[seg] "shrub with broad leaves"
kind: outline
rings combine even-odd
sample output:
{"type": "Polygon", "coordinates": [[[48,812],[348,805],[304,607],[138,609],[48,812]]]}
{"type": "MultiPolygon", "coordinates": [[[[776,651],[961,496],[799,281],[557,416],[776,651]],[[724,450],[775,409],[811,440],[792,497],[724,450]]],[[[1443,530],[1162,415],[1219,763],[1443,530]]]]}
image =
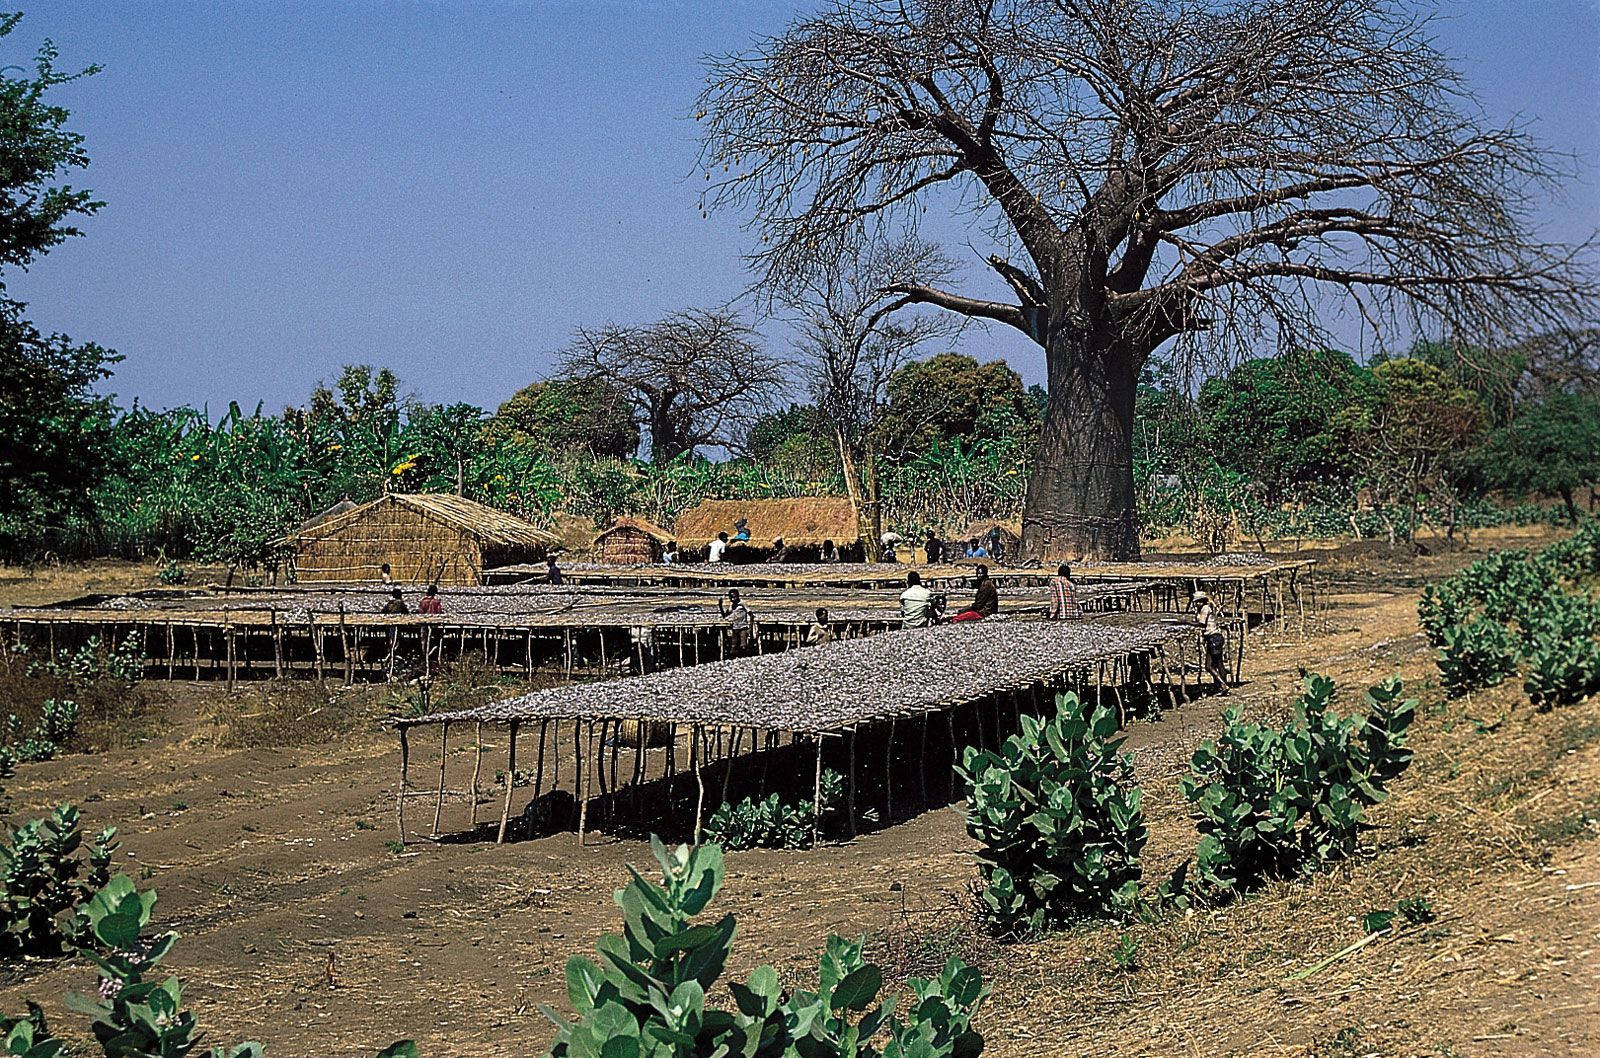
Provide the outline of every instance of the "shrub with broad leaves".
{"type": "Polygon", "coordinates": [[[1557,592],[1545,596],[1528,615],[1522,626],[1523,654],[1520,666],[1524,676],[1524,689],[1532,703],[1542,709],[1573,703],[1600,691],[1600,604],[1586,597],[1557,592]]]}
{"type": "Polygon", "coordinates": [[[1516,639],[1505,625],[1490,619],[1483,618],[1446,628],[1437,663],[1444,688],[1451,697],[1459,697],[1473,690],[1496,685],[1516,671],[1518,654],[1516,639]]]}
{"type": "Polygon", "coordinates": [[[720,890],[723,878],[722,850],[713,844],[669,852],[656,838],[651,845],[664,877],[659,886],[630,868],[633,880],[615,895],[624,915],[624,933],[604,936],[596,946],[600,961],[575,955],[567,967],[568,996],[579,1018],[572,1022],[546,1007],[559,1032],[549,1053],[555,1058],[610,1056],[633,1058],[697,1058],[704,1055],[739,1055],[760,1058],[974,1058],[982,1052],[983,1040],[970,1024],[985,994],[978,972],[952,958],[939,978],[908,982],[915,999],[905,1020],[895,1016],[893,1000],[879,1003],[882,973],[862,958],[861,943],[830,937],[820,962],[817,988],[785,997],[777,973],[770,965],[757,968],[744,983],[729,983],[735,1006],[730,1011],[710,1006],[707,997],[723,974],[737,929],[730,914],[710,925],[694,922],[720,890]]]}
{"type": "Polygon", "coordinates": [[[1365,809],[1386,799],[1388,786],[1411,763],[1405,735],[1415,715],[1416,699],[1404,699],[1402,682],[1392,678],[1367,690],[1362,713],[1341,717],[1330,710],[1336,687],[1326,676],[1309,675],[1291,720],[1281,728],[1245,722],[1237,707],[1227,712],[1222,734],[1195,752],[1190,775],[1180,780],[1202,835],[1192,864],[1185,864],[1163,888],[1168,900],[1215,904],[1272,879],[1307,873],[1353,853],[1365,809]]]}
{"type": "Polygon", "coordinates": [[[8,829],[7,840],[0,844],[0,957],[59,955],[82,928],[80,907],[109,880],[111,860],[118,846],[114,829],[104,830],[92,840],[84,854],[79,812],[74,806],[62,805],[48,816],[8,829]]]}
{"type": "Polygon", "coordinates": [[[1115,712],[1095,707],[1070,693],[1056,696],[1056,716],[1046,719],[1022,714],[1020,733],[1007,739],[998,752],[967,747],[957,771],[967,791],[967,831],[980,842],[981,908],[990,928],[1002,933],[1051,927],[1078,918],[1116,915],[1134,908],[1141,874],[1140,856],[1148,836],[1141,809],[1142,792],[1134,783],[1130,756],[1122,754],[1115,712]]]}
{"type": "MultiPolygon", "coordinates": [[[[784,802],[775,792],[760,800],[748,797],[735,804],[723,803],[713,813],[704,826],[704,841],[732,851],[760,848],[806,849],[813,844],[813,803],[809,798],[793,804],[784,802]]],[[[822,833],[828,833],[837,823],[843,799],[844,778],[830,768],[821,774],[820,812],[815,813],[815,824],[822,833]]]]}

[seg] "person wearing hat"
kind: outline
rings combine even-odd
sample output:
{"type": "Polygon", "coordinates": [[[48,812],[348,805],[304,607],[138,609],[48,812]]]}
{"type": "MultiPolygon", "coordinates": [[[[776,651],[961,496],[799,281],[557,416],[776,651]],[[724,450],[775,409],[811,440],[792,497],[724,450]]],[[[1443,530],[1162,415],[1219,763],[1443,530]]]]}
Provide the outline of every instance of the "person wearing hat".
{"type": "Polygon", "coordinates": [[[1224,696],[1229,694],[1229,676],[1225,659],[1226,649],[1226,639],[1217,620],[1215,607],[1204,590],[1198,590],[1193,593],[1191,604],[1195,611],[1196,623],[1200,627],[1206,665],[1224,696]]]}

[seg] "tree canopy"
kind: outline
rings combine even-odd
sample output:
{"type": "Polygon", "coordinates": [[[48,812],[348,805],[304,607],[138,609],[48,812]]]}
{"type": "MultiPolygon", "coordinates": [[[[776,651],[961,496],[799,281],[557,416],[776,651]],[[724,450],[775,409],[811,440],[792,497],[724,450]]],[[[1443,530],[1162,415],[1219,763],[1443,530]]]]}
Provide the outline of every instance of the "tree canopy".
{"type": "Polygon", "coordinates": [[[1426,16],[1400,0],[1241,0],[1205,5],[1171,0],[837,0],[742,52],[712,59],[700,105],[707,206],[742,210],[760,241],[753,260],[765,282],[781,286],[838,260],[850,244],[915,235],[927,210],[961,210],[989,238],[986,262],[1011,295],[1000,300],[952,285],[947,274],[885,284],[884,303],[927,304],[1013,326],[1044,348],[1051,396],[1024,514],[1024,549],[1030,556],[1138,554],[1131,457],[1137,380],[1149,355],[1173,338],[1245,348],[1273,329],[1286,345],[1326,345],[1317,322],[1342,306],[1381,333],[1403,320],[1497,344],[1513,334],[1568,325],[1595,313],[1593,262],[1577,249],[1542,242],[1529,219],[1529,194],[1561,170],[1520,128],[1493,126],[1474,110],[1457,68],[1430,40],[1426,16]]]}

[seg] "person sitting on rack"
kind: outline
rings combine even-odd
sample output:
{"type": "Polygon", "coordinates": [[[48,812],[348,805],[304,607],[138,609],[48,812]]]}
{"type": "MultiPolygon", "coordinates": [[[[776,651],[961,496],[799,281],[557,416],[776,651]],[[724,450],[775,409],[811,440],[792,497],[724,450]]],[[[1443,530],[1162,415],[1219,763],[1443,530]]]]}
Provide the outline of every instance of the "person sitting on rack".
{"type": "Polygon", "coordinates": [[[1081,612],[1076,600],[1076,587],[1071,578],[1070,565],[1063,563],[1058,568],[1057,576],[1052,579],[1050,586],[1050,599],[1046,616],[1052,620],[1070,620],[1080,618],[1081,612]]]}
{"type": "Polygon", "coordinates": [[[732,634],[733,657],[749,656],[753,652],[754,640],[753,615],[741,597],[741,593],[736,589],[730,589],[727,594],[727,606],[719,599],[719,613],[726,618],[732,634]]]}
{"type": "Polygon", "coordinates": [[[815,619],[808,630],[805,637],[805,646],[819,645],[835,641],[838,637],[832,628],[829,620],[828,611],[824,608],[818,608],[815,612],[815,619]]]}
{"type": "Polygon", "coordinates": [[[728,534],[722,531],[710,543],[707,550],[707,563],[717,563],[723,561],[724,554],[728,546],[728,534]]]}
{"type": "Polygon", "coordinates": [[[906,578],[907,587],[899,596],[903,628],[927,628],[933,623],[932,602],[932,593],[922,585],[920,573],[914,570],[907,573],[906,578]]]}
{"type": "Polygon", "coordinates": [[[379,612],[384,615],[406,615],[409,611],[399,588],[392,588],[391,597],[384,605],[379,612]]]}
{"type": "Polygon", "coordinates": [[[829,539],[823,541],[819,555],[819,561],[825,563],[834,563],[840,561],[840,554],[833,540],[829,539]]]}
{"type": "Polygon", "coordinates": [[[679,548],[676,540],[671,540],[667,544],[663,552],[662,559],[663,563],[670,564],[677,564],[679,561],[679,548]]]}
{"type": "Polygon", "coordinates": [[[555,555],[553,553],[547,556],[547,583],[558,586],[563,584],[564,578],[561,570],[557,563],[555,555]]]}
{"type": "Polygon", "coordinates": [[[976,568],[976,583],[974,601],[968,609],[957,614],[951,619],[953,623],[962,623],[984,619],[995,615],[999,608],[999,597],[994,581],[989,577],[987,565],[979,564],[976,568]]]}
{"type": "Polygon", "coordinates": [[[438,615],[442,613],[442,602],[438,595],[438,590],[436,584],[429,584],[426,590],[424,598],[418,602],[417,610],[418,614],[438,615]]]}

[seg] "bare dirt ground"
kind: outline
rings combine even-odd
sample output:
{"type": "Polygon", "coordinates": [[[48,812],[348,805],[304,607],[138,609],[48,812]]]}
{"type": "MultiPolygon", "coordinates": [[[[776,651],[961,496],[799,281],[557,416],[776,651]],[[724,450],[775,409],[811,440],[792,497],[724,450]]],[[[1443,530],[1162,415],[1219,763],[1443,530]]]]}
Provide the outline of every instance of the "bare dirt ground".
{"type": "MultiPolygon", "coordinates": [[[[1276,715],[1292,697],[1301,665],[1334,675],[1349,693],[1398,670],[1424,702],[1413,738],[1417,761],[1374,817],[1361,855],[1327,876],[1277,885],[1230,908],[1120,928],[1102,925],[1002,947],[978,939],[953,908],[974,876],[969,843],[956,807],[811,853],[732,853],[721,908],[740,919],[734,975],[769,961],[794,985],[814,976],[814,957],[828,931],[875,935],[874,948],[901,969],[934,964],[955,948],[979,958],[994,990],[980,1020],[992,1055],[1600,1055],[1600,700],[1538,715],[1512,685],[1447,705],[1431,686],[1432,655],[1415,629],[1416,586],[1494,547],[1538,543],[1538,530],[1475,533],[1469,548],[1417,558],[1362,544],[1323,556],[1330,610],[1311,636],[1269,629],[1251,637],[1245,686],[1231,699],[1253,715],[1276,715]],[[1408,897],[1427,897],[1438,920],[1377,939],[1302,980],[1287,979],[1363,938],[1360,916],[1408,897]],[[1136,953],[1128,970],[1112,958],[1120,943],[1136,953]]],[[[466,1058],[541,1053],[552,1034],[536,1004],[564,1006],[563,963],[618,923],[610,893],[625,880],[624,863],[650,864],[644,844],[601,839],[580,851],[572,834],[507,845],[414,845],[392,850],[397,745],[365,717],[299,746],[241,748],[229,719],[272,708],[257,685],[230,704],[215,684],[144,685],[163,713],[153,737],[133,745],[25,767],[8,784],[13,820],[68,799],[83,804],[86,827],[117,825],[124,843],[123,869],[160,890],[159,919],[184,935],[170,963],[214,1042],[262,1038],[276,1056],[367,1056],[394,1038],[416,1037],[425,1055],[466,1058]]],[[[1214,733],[1225,702],[1207,697],[1129,731],[1152,834],[1145,861],[1149,889],[1186,855],[1195,838],[1176,783],[1195,744],[1214,733]]],[[[0,1009],[15,1011],[31,996],[56,1013],[64,991],[93,987],[83,964],[47,963],[0,969],[0,1009]]],[[[151,571],[104,567],[92,588],[63,572],[55,586],[0,583],[0,601],[22,603],[136,584],[151,571]]],[[[350,708],[376,710],[376,690],[350,708]]]]}

